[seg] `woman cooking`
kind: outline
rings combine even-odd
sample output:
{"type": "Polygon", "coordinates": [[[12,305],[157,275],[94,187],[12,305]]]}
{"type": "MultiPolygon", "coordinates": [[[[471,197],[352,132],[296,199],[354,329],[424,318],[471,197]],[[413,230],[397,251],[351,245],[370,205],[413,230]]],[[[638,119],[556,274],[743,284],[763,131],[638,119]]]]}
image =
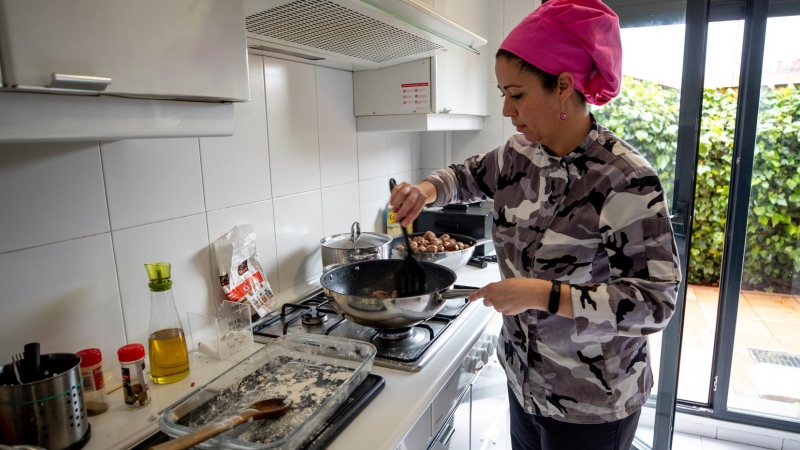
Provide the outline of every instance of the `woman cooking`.
{"type": "Polygon", "coordinates": [[[519,133],[494,150],[435,172],[418,185],[403,183],[393,190],[390,202],[403,226],[409,225],[425,206],[494,198],[493,239],[503,280],[483,287],[469,297],[504,314],[499,358],[507,373],[511,412],[511,433],[513,449],[580,450],[630,449],[642,406],[648,398],[653,381],[647,335],[664,329],[674,309],[680,277],[678,255],[669,221],[664,191],[656,173],[639,153],[596,121],[585,104],[604,105],[619,93],[621,78],[621,47],[618,17],[599,0],[550,0],[524,19],[501,44],[495,63],[496,79],[504,100],[503,115],[510,118],[519,133]]]}

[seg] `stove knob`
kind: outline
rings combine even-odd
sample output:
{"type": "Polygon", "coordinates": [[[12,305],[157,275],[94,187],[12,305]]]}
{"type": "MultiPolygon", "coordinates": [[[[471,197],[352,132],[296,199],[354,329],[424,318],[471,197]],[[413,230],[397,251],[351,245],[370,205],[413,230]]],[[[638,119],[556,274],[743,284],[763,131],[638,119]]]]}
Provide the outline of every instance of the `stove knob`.
{"type": "Polygon", "coordinates": [[[477,358],[470,356],[466,356],[468,357],[465,357],[462,363],[464,370],[471,373],[474,369],[475,361],[477,361],[477,358]]]}
{"type": "Polygon", "coordinates": [[[489,356],[488,352],[484,349],[478,347],[470,351],[469,356],[477,358],[479,360],[485,364],[488,363],[489,357],[489,356]]]}
{"type": "Polygon", "coordinates": [[[491,344],[493,343],[489,341],[483,341],[485,342],[481,342],[485,351],[488,353],[488,356],[492,356],[494,354],[495,350],[495,345],[491,344]]]}
{"type": "Polygon", "coordinates": [[[494,334],[489,333],[485,333],[487,334],[482,335],[480,339],[482,341],[490,342],[496,349],[498,342],[498,336],[494,334]]]}

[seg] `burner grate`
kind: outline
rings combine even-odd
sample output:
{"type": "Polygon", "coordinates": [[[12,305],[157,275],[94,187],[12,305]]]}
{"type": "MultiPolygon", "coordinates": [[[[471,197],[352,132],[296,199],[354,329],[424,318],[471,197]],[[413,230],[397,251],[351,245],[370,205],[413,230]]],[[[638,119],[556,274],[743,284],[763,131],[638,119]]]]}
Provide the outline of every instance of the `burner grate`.
{"type": "MultiPolygon", "coordinates": [[[[461,313],[472,304],[464,300],[450,300],[445,308],[438,314],[422,323],[410,328],[411,332],[408,338],[387,339],[378,337],[381,332],[396,334],[399,330],[380,330],[359,325],[345,319],[338,313],[323,292],[318,291],[306,297],[298,300],[294,303],[288,303],[253,325],[253,333],[257,337],[277,338],[288,334],[299,333],[321,334],[358,340],[371,343],[377,348],[376,364],[406,370],[418,370],[427,360],[429,354],[435,353],[440,343],[440,339],[445,335],[461,313]],[[310,320],[323,313],[327,315],[327,320],[310,320]]],[[[455,288],[465,288],[460,285],[455,288]]]]}
{"type": "Polygon", "coordinates": [[[789,367],[800,368],[800,355],[796,355],[778,352],[755,349],[748,349],[749,352],[754,361],[758,363],[765,363],[789,367]]]}

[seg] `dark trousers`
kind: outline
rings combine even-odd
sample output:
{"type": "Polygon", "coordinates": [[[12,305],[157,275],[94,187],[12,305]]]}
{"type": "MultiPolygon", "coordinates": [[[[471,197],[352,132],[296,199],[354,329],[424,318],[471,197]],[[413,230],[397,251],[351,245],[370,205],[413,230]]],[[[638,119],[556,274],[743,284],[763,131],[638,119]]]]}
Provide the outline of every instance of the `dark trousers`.
{"type": "Polygon", "coordinates": [[[575,424],[563,422],[550,418],[526,413],[519,403],[509,387],[510,419],[512,450],[630,450],[637,426],[641,410],[619,421],[597,424],[575,424]]]}

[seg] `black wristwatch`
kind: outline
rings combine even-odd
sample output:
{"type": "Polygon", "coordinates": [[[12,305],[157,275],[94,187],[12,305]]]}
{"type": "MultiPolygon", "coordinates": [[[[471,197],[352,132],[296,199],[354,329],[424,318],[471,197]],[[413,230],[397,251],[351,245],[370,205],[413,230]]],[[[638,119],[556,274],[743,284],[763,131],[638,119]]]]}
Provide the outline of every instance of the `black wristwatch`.
{"type": "Polygon", "coordinates": [[[559,308],[560,304],[561,282],[553,279],[551,289],[549,297],[549,301],[547,311],[551,314],[556,314],[559,308]]]}

